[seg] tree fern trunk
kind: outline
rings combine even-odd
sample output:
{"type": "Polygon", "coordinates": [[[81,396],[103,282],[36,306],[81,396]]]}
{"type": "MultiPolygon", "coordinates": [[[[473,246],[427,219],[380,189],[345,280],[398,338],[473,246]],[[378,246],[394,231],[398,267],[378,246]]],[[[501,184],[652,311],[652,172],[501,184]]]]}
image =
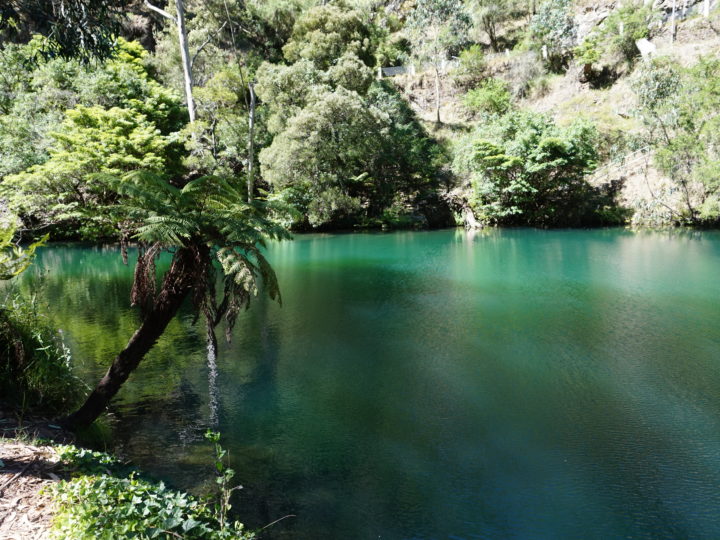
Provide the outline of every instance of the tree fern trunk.
{"type": "Polygon", "coordinates": [[[106,373],[82,406],[75,412],[63,420],[63,424],[72,429],[88,426],[102,414],[112,399],[129,376],[137,367],[146,354],[155,344],[179,309],[193,287],[197,270],[196,252],[188,248],[181,248],[176,253],[170,268],[165,275],[161,289],[152,307],[147,314],[141,325],[131,338],[125,348],[119,353],[106,373]]]}

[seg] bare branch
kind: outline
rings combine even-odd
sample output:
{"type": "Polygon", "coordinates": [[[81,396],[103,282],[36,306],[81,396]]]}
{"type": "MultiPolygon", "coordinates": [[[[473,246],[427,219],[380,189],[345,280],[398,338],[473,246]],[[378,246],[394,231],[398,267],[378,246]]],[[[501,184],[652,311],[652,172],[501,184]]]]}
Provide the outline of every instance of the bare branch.
{"type": "Polygon", "coordinates": [[[227,24],[226,20],[217,31],[207,37],[207,39],[202,43],[193,56],[190,62],[190,68],[192,68],[196,59],[202,50],[211,42],[213,38],[220,34],[220,33],[224,28],[227,24]]]}
{"type": "Polygon", "coordinates": [[[147,0],[144,0],[144,4],[150,9],[171,20],[177,24],[177,21],[175,17],[174,17],[164,10],[153,5],[147,0]]]}

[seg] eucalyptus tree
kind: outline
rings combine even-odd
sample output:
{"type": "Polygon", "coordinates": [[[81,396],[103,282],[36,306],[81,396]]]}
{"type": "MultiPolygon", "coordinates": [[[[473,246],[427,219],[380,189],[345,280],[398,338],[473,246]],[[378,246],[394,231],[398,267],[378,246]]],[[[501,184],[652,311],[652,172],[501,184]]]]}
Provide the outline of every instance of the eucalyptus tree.
{"type": "Polygon", "coordinates": [[[720,113],[720,61],[713,58],[703,58],[694,66],[685,69],[665,57],[642,63],[633,75],[632,87],[637,97],[639,116],[643,123],[646,139],[654,151],[654,161],[659,170],[670,180],[682,203],[682,208],[673,209],[677,222],[695,225],[716,224],[720,218],[720,113]]]}
{"type": "Polygon", "coordinates": [[[460,45],[467,37],[467,31],[469,27],[469,19],[463,3],[452,0],[418,0],[414,9],[408,18],[406,26],[408,36],[412,44],[413,55],[418,61],[431,63],[435,76],[435,101],[436,123],[441,124],[440,111],[440,94],[443,63],[447,60],[450,50],[460,45]]]}
{"type": "Polygon", "coordinates": [[[553,69],[558,70],[565,65],[573,47],[577,44],[577,27],[573,14],[573,5],[571,0],[546,0],[540,6],[537,12],[532,18],[529,30],[533,39],[542,49],[544,57],[553,69]]]}
{"type": "Polygon", "coordinates": [[[191,59],[188,46],[187,33],[185,22],[185,13],[184,0],[175,0],[176,16],[172,15],[166,11],[152,4],[148,0],[144,0],[145,5],[150,9],[174,23],[177,29],[181,59],[184,77],[184,89],[190,122],[195,122],[195,103],[193,95],[193,81],[191,59]]]}

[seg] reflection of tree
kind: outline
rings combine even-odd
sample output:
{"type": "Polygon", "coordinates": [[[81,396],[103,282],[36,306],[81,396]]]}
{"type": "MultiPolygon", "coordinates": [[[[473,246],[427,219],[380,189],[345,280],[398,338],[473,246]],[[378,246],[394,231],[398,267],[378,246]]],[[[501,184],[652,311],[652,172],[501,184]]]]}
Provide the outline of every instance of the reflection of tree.
{"type": "Polygon", "coordinates": [[[209,424],[211,428],[217,428],[219,421],[219,415],[218,411],[219,405],[219,392],[217,384],[217,377],[218,373],[217,364],[217,343],[213,332],[208,332],[207,343],[208,386],[209,406],[209,424]]]}
{"type": "MultiPolygon", "coordinates": [[[[106,368],[105,359],[124,345],[135,330],[139,316],[129,307],[129,296],[132,280],[132,268],[123,264],[118,248],[74,246],[47,247],[40,252],[36,264],[17,281],[17,286],[22,293],[35,296],[40,304],[46,306],[47,313],[55,326],[61,329],[71,351],[75,369],[82,378],[93,383],[106,368]]],[[[147,365],[140,368],[147,380],[142,381],[140,377],[133,377],[121,394],[119,408],[150,398],[162,397],[171,393],[181,384],[183,377],[199,354],[197,330],[191,324],[192,318],[185,311],[175,318],[148,358],[147,365]]],[[[168,261],[162,260],[159,265],[161,272],[168,261]]]]}

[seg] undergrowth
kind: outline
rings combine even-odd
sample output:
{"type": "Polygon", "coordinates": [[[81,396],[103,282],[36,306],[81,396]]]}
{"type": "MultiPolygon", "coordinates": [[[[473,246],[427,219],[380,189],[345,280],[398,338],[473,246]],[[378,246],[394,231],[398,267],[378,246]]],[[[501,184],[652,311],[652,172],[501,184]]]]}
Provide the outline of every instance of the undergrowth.
{"type": "Polygon", "coordinates": [[[219,493],[216,501],[198,499],[186,493],[168,488],[163,482],[154,482],[105,453],[68,446],[59,447],[60,458],[72,475],[72,479],[58,483],[52,488],[57,510],[52,531],[54,538],[93,539],[167,539],[176,538],[213,540],[236,539],[249,540],[255,536],[247,532],[239,522],[227,522],[231,489],[228,485],[233,473],[222,461],[226,454],[219,444],[219,434],[209,432],[208,437],[215,447],[215,467],[218,474],[219,493]]]}
{"type": "Polygon", "coordinates": [[[70,352],[45,316],[41,314],[35,301],[26,299],[12,293],[0,305],[0,402],[6,406],[21,411],[48,412],[57,415],[69,412],[80,403],[85,385],[72,373],[70,352]]]}

